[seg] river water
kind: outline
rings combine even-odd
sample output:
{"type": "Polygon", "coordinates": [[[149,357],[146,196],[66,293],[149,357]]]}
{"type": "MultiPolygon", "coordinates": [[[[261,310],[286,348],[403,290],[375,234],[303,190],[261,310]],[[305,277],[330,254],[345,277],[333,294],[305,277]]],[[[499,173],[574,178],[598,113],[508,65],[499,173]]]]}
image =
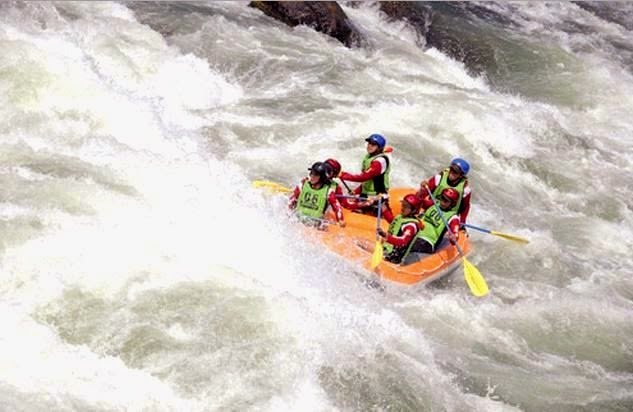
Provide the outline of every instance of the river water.
{"type": "Polygon", "coordinates": [[[5,2],[0,5],[0,317],[0,399],[1,411],[284,411],[628,411],[633,409],[633,117],[632,32],[618,22],[633,14],[629,4],[611,4],[611,22],[570,3],[483,3],[485,8],[512,21],[504,26],[484,19],[468,23],[495,51],[498,68],[478,77],[435,49],[423,50],[415,33],[401,23],[389,23],[373,4],[342,8],[367,39],[366,48],[352,50],[306,27],[289,28],[241,2],[211,3],[5,2]],[[314,161],[335,156],[351,172],[358,170],[367,134],[382,132],[394,148],[392,185],[413,187],[459,155],[470,160],[473,201],[469,223],[531,239],[526,246],[474,231],[470,259],[487,281],[492,293],[480,300],[472,296],[459,273],[438,285],[413,291],[368,289],[358,278],[358,269],[306,239],[297,227],[287,224],[284,199],[255,191],[249,182],[258,178],[295,185],[314,161]]]}

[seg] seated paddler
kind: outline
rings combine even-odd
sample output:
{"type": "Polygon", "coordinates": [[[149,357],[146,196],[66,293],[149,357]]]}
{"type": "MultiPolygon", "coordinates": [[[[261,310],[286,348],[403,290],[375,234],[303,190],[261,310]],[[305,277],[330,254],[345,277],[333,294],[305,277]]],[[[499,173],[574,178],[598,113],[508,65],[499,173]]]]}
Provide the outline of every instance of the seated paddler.
{"type": "Polygon", "coordinates": [[[421,200],[413,194],[408,194],[401,200],[401,214],[394,217],[388,217],[384,218],[390,223],[387,233],[382,229],[377,229],[377,233],[383,240],[383,251],[384,259],[393,263],[400,263],[410,253],[415,237],[423,225],[416,216],[419,211],[421,200]]]}
{"type": "Polygon", "coordinates": [[[289,200],[289,208],[295,211],[300,220],[306,224],[322,227],[326,223],[324,216],[328,207],[331,207],[338,223],[342,227],[346,226],[341,206],[336,196],[336,187],[327,176],[332,174],[330,166],[322,162],[316,162],[308,169],[310,173],[308,177],[303,178],[300,184],[294,188],[289,200]]]}
{"type": "MultiPolygon", "coordinates": [[[[411,249],[412,252],[423,253],[434,253],[441,242],[447,230],[446,226],[435,204],[424,210],[420,216],[425,227],[417,233],[411,249]]],[[[438,198],[438,205],[454,237],[449,240],[453,243],[457,240],[459,236],[460,219],[457,210],[454,206],[460,198],[460,194],[455,188],[444,188],[438,198]]]]}
{"type": "MultiPolygon", "coordinates": [[[[339,174],[339,179],[344,182],[347,181],[361,183],[352,193],[359,197],[358,201],[345,206],[349,209],[368,214],[376,215],[377,209],[375,202],[375,196],[387,196],[389,191],[391,166],[389,157],[385,151],[386,145],[386,139],[383,135],[377,134],[373,134],[365,139],[367,143],[366,149],[367,153],[362,160],[360,173],[354,174],[343,171],[339,174]]],[[[386,206],[382,215],[392,217],[393,215],[386,198],[382,203],[386,206]]]]}

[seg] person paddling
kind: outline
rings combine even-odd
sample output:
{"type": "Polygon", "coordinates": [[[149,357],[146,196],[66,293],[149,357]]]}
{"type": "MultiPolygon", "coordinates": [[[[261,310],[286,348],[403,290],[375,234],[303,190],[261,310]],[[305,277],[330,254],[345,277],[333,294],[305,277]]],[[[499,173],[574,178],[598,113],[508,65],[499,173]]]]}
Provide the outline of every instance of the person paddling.
{"type": "Polygon", "coordinates": [[[323,218],[328,206],[331,206],[337,221],[341,228],[345,226],[344,218],[340,204],[336,196],[336,186],[334,186],[328,177],[328,170],[330,167],[321,162],[316,162],[308,169],[310,172],[309,177],[302,179],[301,184],[295,187],[289,199],[289,209],[295,210],[301,220],[305,223],[318,225],[322,223],[323,218]]]}
{"type": "Polygon", "coordinates": [[[382,228],[377,229],[377,234],[384,240],[383,247],[384,259],[393,263],[399,263],[403,261],[409,253],[418,232],[423,225],[416,216],[419,211],[421,202],[419,198],[413,194],[408,194],[402,199],[401,204],[402,213],[393,218],[385,218],[390,224],[387,233],[382,228]]]}
{"type": "MultiPolygon", "coordinates": [[[[378,195],[388,195],[388,191],[390,186],[390,171],[391,173],[390,159],[384,152],[386,141],[385,137],[379,134],[373,134],[364,140],[367,142],[367,153],[362,161],[360,174],[352,174],[344,171],[340,173],[339,178],[343,181],[359,182],[361,185],[354,189],[353,193],[362,199],[366,199],[378,195]]],[[[370,201],[361,201],[349,206],[350,209],[376,215],[376,207],[372,204],[374,203],[371,198],[370,201]]],[[[382,204],[386,204],[385,213],[384,217],[393,219],[393,214],[388,204],[387,198],[382,204]]]]}
{"type": "MultiPolygon", "coordinates": [[[[440,244],[447,229],[441,216],[437,209],[437,206],[433,205],[425,210],[421,216],[424,227],[418,232],[411,248],[411,252],[424,253],[434,253],[438,245],[440,244]]],[[[450,230],[454,237],[450,239],[451,243],[455,243],[459,237],[460,219],[454,207],[460,196],[459,192],[453,188],[444,188],[438,199],[440,208],[448,224],[450,230]]],[[[417,200],[420,197],[416,196],[417,200]]]]}
{"type": "Polygon", "coordinates": [[[445,188],[453,188],[458,192],[459,196],[452,209],[458,214],[461,222],[465,223],[470,210],[471,200],[471,190],[468,184],[468,179],[467,175],[470,169],[469,163],[465,160],[461,158],[454,158],[451,162],[449,168],[443,170],[420,184],[420,189],[416,194],[422,201],[422,207],[425,209],[430,207],[434,204],[428,194],[427,187],[432,191],[434,196],[438,197],[445,188]]]}

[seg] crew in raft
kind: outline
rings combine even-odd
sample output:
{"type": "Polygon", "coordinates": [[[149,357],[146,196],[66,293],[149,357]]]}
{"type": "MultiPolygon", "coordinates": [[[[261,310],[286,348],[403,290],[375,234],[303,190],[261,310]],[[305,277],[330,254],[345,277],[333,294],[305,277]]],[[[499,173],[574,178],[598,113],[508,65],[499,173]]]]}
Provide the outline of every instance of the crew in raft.
{"type": "MultiPolygon", "coordinates": [[[[344,171],[340,173],[339,178],[343,181],[357,182],[362,183],[352,193],[358,195],[360,199],[365,199],[379,195],[388,195],[388,191],[390,186],[390,174],[391,170],[389,157],[384,152],[386,141],[385,137],[379,134],[373,134],[366,138],[367,145],[366,149],[367,153],[362,161],[360,174],[352,174],[344,171]]],[[[349,209],[373,215],[377,215],[377,209],[373,202],[360,200],[346,205],[349,209]]],[[[382,204],[386,205],[384,213],[385,219],[393,220],[393,214],[388,204],[388,199],[382,204]]]]}
{"type": "MultiPolygon", "coordinates": [[[[456,158],[451,161],[450,167],[422,182],[419,192],[406,195],[401,201],[401,214],[394,217],[387,202],[382,203],[382,215],[390,225],[387,231],[377,228],[377,235],[383,239],[384,260],[397,264],[402,262],[412,253],[421,253],[430,254],[435,252],[448,230],[438,211],[439,206],[448,224],[448,228],[454,236],[448,238],[454,245],[460,234],[460,225],[468,215],[470,208],[470,192],[467,175],[471,166],[464,159],[456,158]],[[439,201],[437,207],[428,194],[429,189],[439,201]]],[[[340,227],[346,226],[341,206],[353,210],[361,210],[366,213],[372,213],[370,209],[377,211],[376,202],[380,196],[389,192],[389,159],[383,152],[387,140],[381,135],[373,134],[367,138],[367,154],[363,161],[363,172],[358,175],[341,172],[341,164],[335,159],[330,158],[323,162],[316,162],[309,169],[310,175],[302,180],[300,185],[296,186],[290,198],[289,208],[296,211],[302,222],[324,228],[328,222],[323,219],[326,211],[330,205],[340,227]],[[344,195],[341,185],[350,191],[344,180],[359,181],[366,178],[361,185],[354,190],[352,195],[344,195]],[[333,179],[338,178],[342,180],[340,184],[333,179]],[[363,201],[352,199],[354,195],[363,201]]]]}
{"type": "Polygon", "coordinates": [[[465,223],[470,209],[471,190],[468,184],[468,180],[467,176],[470,166],[468,162],[461,158],[454,158],[451,162],[450,166],[420,184],[420,190],[415,194],[422,199],[422,207],[425,209],[431,207],[433,203],[428,193],[429,188],[432,192],[436,199],[444,189],[449,187],[454,189],[458,192],[459,196],[452,209],[458,214],[462,224],[465,223]]]}
{"type": "Polygon", "coordinates": [[[344,218],[340,204],[336,196],[336,185],[332,183],[328,175],[332,174],[331,166],[322,162],[316,162],[308,169],[310,172],[309,176],[302,179],[300,185],[296,186],[289,199],[289,208],[295,211],[300,220],[304,223],[320,227],[324,226],[323,218],[328,206],[331,206],[337,221],[341,228],[345,226],[344,218]]]}

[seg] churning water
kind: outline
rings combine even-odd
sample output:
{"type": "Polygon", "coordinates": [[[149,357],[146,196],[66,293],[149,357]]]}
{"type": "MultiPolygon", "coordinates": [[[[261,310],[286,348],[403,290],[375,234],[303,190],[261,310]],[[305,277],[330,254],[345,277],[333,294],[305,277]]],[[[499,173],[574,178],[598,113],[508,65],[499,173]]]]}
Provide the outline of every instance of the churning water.
{"type": "MultiPolygon", "coordinates": [[[[0,411],[140,410],[185,411],[243,410],[580,411],[627,411],[633,409],[633,148],[632,29],[570,3],[484,3],[486,8],[513,21],[507,28],[485,20],[475,21],[482,38],[494,46],[499,69],[473,78],[463,65],[434,50],[420,50],[416,33],[401,23],[390,23],[372,4],[343,8],[368,41],[367,48],[352,50],[306,27],[289,28],[241,2],[209,3],[4,2],[0,10],[0,411]],[[492,293],[482,300],[472,297],[459,274],[438,287],[382,293],[363,287],[353,266],[309,241],[286,220],[284,199],[255,192],[249,182],[260,178],[295,185],[314,161],[335,156],[347,170],[356,171],[364,152],[364,137],[373,132],[384,133],[393,148],[393,186],[415,186],[459,155],[471,161],[473,200],[469,222],[531,239],[526,247],[473,231],[471,259],[488,282],[492,293]]],[[[610,8],[615,17],[631,15],[630,5],[610,8]]]]}

